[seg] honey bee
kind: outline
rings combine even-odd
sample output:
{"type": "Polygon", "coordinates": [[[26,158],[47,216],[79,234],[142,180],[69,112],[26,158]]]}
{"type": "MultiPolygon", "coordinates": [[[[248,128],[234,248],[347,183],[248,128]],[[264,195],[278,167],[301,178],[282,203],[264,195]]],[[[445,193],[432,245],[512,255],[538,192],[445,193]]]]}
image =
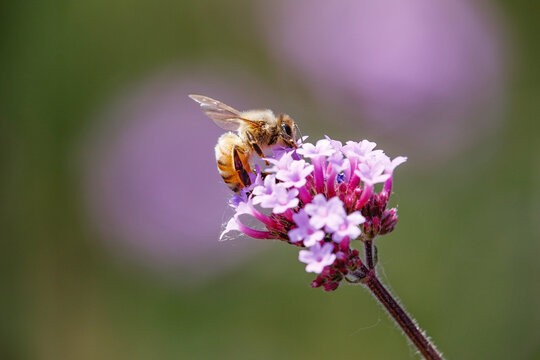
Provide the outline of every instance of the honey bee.
{"type": "Polygon", "coordinates": [[[251,161],[254,154],[264,159],[264,150],[277,146],[292,148],[297,148],[296,135],[296,125],[289,115],[283,114],[276,115],[270,110],[253,110],[241,112],[219,101],[206,96],[193,94],[188,96],[199,103],[203,112],[221,128],[230,131],[221,135],[215,148],[215,153],[218,170],[224,181],[232,191],[239,193],[242,188],[252,185],[249,175],[251,171],[251,161]]]}

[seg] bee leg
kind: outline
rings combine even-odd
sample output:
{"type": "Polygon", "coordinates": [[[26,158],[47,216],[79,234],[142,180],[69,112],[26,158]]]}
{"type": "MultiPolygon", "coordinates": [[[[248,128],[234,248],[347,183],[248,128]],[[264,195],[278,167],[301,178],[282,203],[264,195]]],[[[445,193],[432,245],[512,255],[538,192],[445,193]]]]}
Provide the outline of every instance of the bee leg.
{"type": "MultiPolygon", "coordinates": [[[[259,157],[264,158],[265,156],[261,148],[257,143],[254,137],[251,132],[247,131],[246,130],[246,134],[250,143],[250,144],[258,155],[259,157]]],[[[268,161],[265,160],[266,165],[269,165],[268,161]]]]}
{"type": "Polygon", "coordinates": [[[244,166],[237,147],[233,147],[233,152],[234,168],[238,174],[243,187],[247,187],[247,186],[251,185],[251,180],[248,173],[245,168],[244,166]]]}

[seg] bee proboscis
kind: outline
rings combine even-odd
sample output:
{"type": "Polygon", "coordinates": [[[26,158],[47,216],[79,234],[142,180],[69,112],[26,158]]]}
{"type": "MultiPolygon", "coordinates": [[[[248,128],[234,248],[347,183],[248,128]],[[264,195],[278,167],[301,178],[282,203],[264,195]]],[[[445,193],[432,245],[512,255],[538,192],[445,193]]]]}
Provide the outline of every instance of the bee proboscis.
{"type": "Polygon", "coordinates": [[[296,125],[289,115],[283,114],[274,115],[272,111],[267,109],[259,110],[239,111],[219,101],[206,96],[193,94],[188,96],[199,103],[203,112],[220,127],[228,132],[221,135],[215,147],[215,154],[219,173],[230,189],[238,193],[241,189],[250,185],[251,159],[255,153],[260,157],[265,157],[264,151],[275,146],[279,146],[295,148],[297,146],[296,139],[296,125]]]}

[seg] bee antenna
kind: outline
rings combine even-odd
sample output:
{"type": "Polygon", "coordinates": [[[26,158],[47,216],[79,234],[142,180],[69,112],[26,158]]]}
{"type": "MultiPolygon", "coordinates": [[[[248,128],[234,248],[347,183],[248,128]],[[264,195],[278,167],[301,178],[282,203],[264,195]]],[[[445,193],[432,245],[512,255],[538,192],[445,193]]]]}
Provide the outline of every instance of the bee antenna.
{"type": "Polygon", "coordinates": [[[301,132],[300,129],[296,123],[295,122],[294,126],[296,130],[296,132],[300,135],[299,140],[300,138],[300,143],[303,144],[303,137],[301,132]]]}

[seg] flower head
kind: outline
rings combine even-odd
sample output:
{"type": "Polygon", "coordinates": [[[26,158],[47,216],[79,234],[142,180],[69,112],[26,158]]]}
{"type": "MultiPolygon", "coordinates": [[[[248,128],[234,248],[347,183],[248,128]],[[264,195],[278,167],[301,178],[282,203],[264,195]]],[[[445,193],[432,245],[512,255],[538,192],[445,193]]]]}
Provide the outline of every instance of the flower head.
{"type": "Polygon", "coordinates": [[[381,150],[375,149],[376,144],[366,140],[355,142],[349,141],[345,145],[327,137],[314,144],[302,143],[297,150],[279,151],[278,156],[267,158],[269,165],[265,170],[257,169],[250,187],[244,189],[229,202],[236,213],[228,223],[224,232],[239,231],[258,239],[278,239],[297,246],[309,248],[299,252],[299,261],[306,263],[306,271],[319,274],[313,286],[321,286],[328,291],[336,289],[342,279],[355,270],[362,262],[357,251],[350,246],[351,241],[369,239],[389,233],[394,229],[398,219],[396,209],[386,209],[391,192],[393,171],[400,164],[406,161],[406,157],[396,157],[393,161],[381,150]],[[254,218],[263,224],[266,229],[258,230],[246,226],[242,220],[247,216],[254,218]],[[385,183],[382,191],[378,194],[373,186],[378,183],[385,183]],[[261,210],[257,207],[271,210],[270,214],[261,210]]]}

